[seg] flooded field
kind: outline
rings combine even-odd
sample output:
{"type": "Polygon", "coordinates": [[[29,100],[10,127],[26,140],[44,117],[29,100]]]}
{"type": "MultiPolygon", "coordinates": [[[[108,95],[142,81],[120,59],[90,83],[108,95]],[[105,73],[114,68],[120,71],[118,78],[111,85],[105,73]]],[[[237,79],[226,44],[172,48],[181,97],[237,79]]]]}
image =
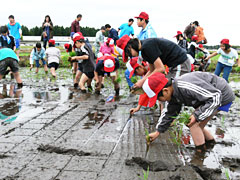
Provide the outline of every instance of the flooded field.
{"type": "MultiPolygon", "coordinates": [[[[121,84],[120,97],[114,98],[111,102],[107,102],[108,97],[114,94],[113,86],[107,78],[105,82],[105,87],[102,91],[102,95],[96,95],[92,92],[85,94],[73,89],[71,70],[67,69],[58,69],[57,80],[52,79],[41,70],[39,74],[26,68],[20,68],[24,86],[21,90],[17,89],[14,83],[8,78],[0,82],[0,165],[0,180],[103,180],[136,180],[143,176],[143,171],[149,171],[149,180],[183,180],[187,179],[192,180],[198,179],[211,180],[227,179],[229,175],[233,179],[240,179],[240,110],[240,100],[237,96],[229,113],[220,112],[213,120],[208,123],[207,127],[216,139],[216,144],[209,146],[206,153],[196,153],[188,128],[184,126],[183,133],[183,144],[179,147],[170,140],[169,132],[165,133],[147,148],[145,137],[145,128],[150,132],[155,131],[155,126],[158,120],[160,113],[158,109],[152,110],[144,108],[133,116],[129,117],[129,109],[137,105],[138,97],[130,94],[125,80],[121,71],[122,80],[121,84]]],[[[237,80],[237,75],[233,75],[230,84],[238,97],[240,94],[240,84],[237,80]]]]}

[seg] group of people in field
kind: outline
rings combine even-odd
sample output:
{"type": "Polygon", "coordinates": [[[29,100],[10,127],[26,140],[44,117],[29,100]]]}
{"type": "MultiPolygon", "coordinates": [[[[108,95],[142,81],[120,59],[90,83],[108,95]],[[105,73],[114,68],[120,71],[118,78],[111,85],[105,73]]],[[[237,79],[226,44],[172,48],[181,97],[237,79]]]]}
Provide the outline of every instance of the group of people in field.
{"type": "MultiPolygon", "coordinates": [[[[205,127],[209,120],[220,111],[224,111],[228,112],[231,105],[235,98],[234,94],[228,83],[228,78],[234,64],[236,63],[240,64],[237,51],[231,47],[229,39],[222,39],[220,42],[220,48],[215,52],[210,54],[204,46],[208,42],[198,21],[194,21],[187,26],[183,33],[178,30],[176,36],[177,44],[167,39],[157,37],[157,34],[150,22],[149,16],[146,12],[142,12],[134,18],[137,20],[137,26],[141,28],[139,35],[135,36],[133,27],[134,19],[132,18],[126,23],[119,26],[118,30],[112,28],[110,24],[103,25],[96,35],[96,39],[94,43],[94,49],[80,31],[80,26],[79,22],[83,16],[80,13],[71,24],[71,41],[63,46],[69,54],[69,60],[71,63],[74,76],[73,87],[80,90],[82,94],[94,90],[92,85],[95,80],[95,94],[101,94],[101,89],[105,87],[103,82],[105,77],[111,77],[112,81],[114,85],[115,95],[119,96],[120,89],[118,68],[120,68],[120,61],[126,64],[125,77],[131,92],[140,92],[138,107],[130,109],[131,114],[137,113],[142,106],[149,107],[154,107],[159,100],[159,106],[161,113],[155,132],[149,134],[150,141],[154,141],[160,134],[165,132],[180,112],[183,105],[192,107],[195,109],[191,116],[188,124],[194,143],[198,151],[204,151],[207,143],[214,143],[214,138],[211,134],[205,127]],[[212,57],[220,54],[216,68],[215,73],[206,72],[212,57]],[[108,38],[104,37],[105,31],[108,31],[108,38]],[[218,77],[223,70],[223,78],[218,77]],[[133,78],[137,76],[141,78],[133,78]]],[[[55,47],[55,42],[51,37],[52,24],[48,15],[43,24],[44,33],[42,34],[44,45],[42,48],[41,43],[37,43],[31,53],[30,63],[32,68],[35,61],[37,73],[40,65],[39,63],[40,59],[46,73],[48,71],[46,61],[53,77],[56,78],[56,71],[59,66],[59,62],[61,57],[59,49],[55,47]],[[48,42],[49,48],[46,48],[48,42]]],[[[3,26],[1,27],[0,52],[0,79],[7,74],[7,67],[9,67],[17,81],[19,89],[23,86],[22,81],[18,72],[19,67],[18,64],[19,59],[15,52],[17,44],[17,38],[11,36],[12,31],[10,22],[10,28],[3,26]]]]}

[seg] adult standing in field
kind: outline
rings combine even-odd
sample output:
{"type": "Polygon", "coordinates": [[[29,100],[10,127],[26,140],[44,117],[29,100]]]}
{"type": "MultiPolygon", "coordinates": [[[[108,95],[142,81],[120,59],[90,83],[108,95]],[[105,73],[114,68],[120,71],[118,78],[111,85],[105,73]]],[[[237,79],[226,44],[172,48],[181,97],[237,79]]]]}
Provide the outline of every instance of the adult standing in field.
{"type": "Polygon", "coordinates": [[[8,28],[10,35],[11,35],[15,38],[16,50],[17,57],[19,58],[20,48],[20,40],[22,36],[22,32],[20,23],[16,22],[13,15],[10,15],[9,18],[8,28]]]}
{"type": "Polygon", "coordinates": [[[99,52],[101,45],[104,44],[104,37],[103,33],[105,33],[105,26],[102,26],[100,30],[96,33],[95,44],[94,42],[95,50],[95,55],[97,58],[97,55],[99,52]]]}
{"type": "Polygon", "coordinates": [[[43,34],[42,32],[42,37],[41,37],[43,42],[43,46],[46,51],[46,47],[49,40],[53,38],[53,33],[52,35],[53,28],[53,24],[49,15],[46,15],[43,23],[42,24],[43,34]]]}
{"type": "Polygon", "coordinates": [[[138,27],[141,27],[142,29],[138,35],[137,36],[138,39],[140,40],[144,40],[150,38],[156,38],[157,36],[156,32],[155,31],[149,22],[149,16],[146,12],[142,12],[138,15],[140,16],[134,17],[137,18],[137,23],[138,27]]]}
{"type": "Polygon", "coordinates": [[[195,27],[195,35],[199,36],[198,37],[197,44],[206,44],[207,43],[207,39],[205,37],[203,30],[204,29],[200,26],[198,21],[194,21],[193,24],[195,27]]]}
{"type": "Polygon", "coordinates": [[[120,38],[125,35],[131,36],[130,35],[133,37],[134,37],[134,30],[132,26],[132,25],[134,21],[132,18],[130,19],[129,19],[128,23],[125,23],[121,25],[118,29],[118,32],[121,31],[119,37],[120,38]]]}
{"type": "Polygon", "coordinates": [[[184,36],[187,40],[189,43],[191,40],[191,39],[195,32],[195,26],[192,22],[185,28],[184,32],[184,36]]]}
{"type": "Polygon", "coordinates": [[[80,20],[81,22],[82,16],[81,14],[78,14],[76,19],[71,23],[71,32],[76,32],[74,33],[80,32],[80,22],[79,24],[80,20]]]}
{"type": "Polygon", "coordinates": [[[9,35],[8,34],[8,30],[7,26],[1,26],[0,29],[0,34],[1,32],[0,39],[0,47],[3,47],[12,49],[14,51],[16,50],[15,39],[13,36],[9,35]]]}
{"type": "Polygon", "coordinates": [[[118,32],[116,29],[110,27],[112,26],[108,24],[105,25],[106,31],[108,31],[108,37],[113,39],[114,40],[114,44],[116,45],[116,41],[119,39],[118,32]]]}
{"type": "MultiPolygon", "coordinates": [[[[140,16],[134,17],[137,18],[137,23],[138,27],[141,27],[142,29],[141,31],[137,36],[139,40],[144,40],[150,38],[156,38],[157,36],[157,35],[153,28],[149,22],[149,16],[146,12],[142,12],[138,15],[140,16]]],[[[125,72],[125,77],[127,81],[130,88],[134,85],[130,79],[130,72],[127,68],[125,72]]],[[[142,59],[141,54],[139,54],[139,59],[141,59],[142,59]]],[[[139,62],[140,64],[142,63],[140,62],[139,62]]],[[[140,61],[142,60],[138,60],[140,61]]]]}

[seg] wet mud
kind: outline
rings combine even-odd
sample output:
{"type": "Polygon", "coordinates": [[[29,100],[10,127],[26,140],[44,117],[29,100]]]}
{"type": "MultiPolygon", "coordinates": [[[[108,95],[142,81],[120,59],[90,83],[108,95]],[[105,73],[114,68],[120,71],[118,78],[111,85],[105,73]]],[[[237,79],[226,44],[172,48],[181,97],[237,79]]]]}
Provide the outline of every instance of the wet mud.
{"type": "Polygon", "coordinates": [[[49,145],[42,145],[38,147],[37,150],[40,151],[49,153],[53,153],[65,155],[72,155],[76,156],[74,155],[81,156],[90,156],[91,154],[92,153],[77,150],[75,149],[71,149],[61,148],[49,145]]]}
{"type": "Polygon", "coordinates": [[[132,157],[132,159],[126,160],[125,163],[128,166],[134,166],[134,164],[136,164],[143,168],[143,169],[147,171],[147,170],[156,172],[161,171],[177,171],[175,170],[181,166],[177,165],[174,166],[174,165],[165,160],[165,161],[160,160],[152,162],[140,157],[132,157]]]}
{"type": "MultiPolygon", "coordinates": [[[[130,95],[128,87],[123,78],[120,84],[121,88],[119,97],[113,98],[111,102],[106,102],[115,93],[113,85],[106,78],[105,87],[101,91],[101,95],[95,95],[93,91],[83,94],[77,89],[73,89],[71,70],[60,68],[57,72],[58,79],[52,80],[50,74],[46,75],[43,70],[36,74],[28,69],[21,68],[21,72],[24,83],[24,87],[19,91],[9,77],[0,82],[0,156],[0,180],[59,180],[89,180],[108,180],[112,179],[125,180],[135,180],[143,176],[143,170],[147,171],[149,166],[149,180],[195,180],[210,179],[219,180],[226,179],[226,171],[232,179],[240,179],[240,158],[239,154],[240,146],[239,130],[240,124],[240,100],[237,95],[240,91],[240,83],[230,82],[231,87],[235,90],[236,98],[229,113],[221,112],[210,121],[206,127],[214,136],[216,143],[208,147],[205,153],[196,154],[188,128],[184,126],[183,143],[179,147],[170,140],[169,132],[164,133],[146,149],[145,128],[150,132],[154,131],[160,115],[159,109],[153,109],[143,108],[133,116],[129,118],[129,109],[137,106],[138,96],[130,95]]],[[[120,74],[124,79],[124,70],[120,74]]]]}

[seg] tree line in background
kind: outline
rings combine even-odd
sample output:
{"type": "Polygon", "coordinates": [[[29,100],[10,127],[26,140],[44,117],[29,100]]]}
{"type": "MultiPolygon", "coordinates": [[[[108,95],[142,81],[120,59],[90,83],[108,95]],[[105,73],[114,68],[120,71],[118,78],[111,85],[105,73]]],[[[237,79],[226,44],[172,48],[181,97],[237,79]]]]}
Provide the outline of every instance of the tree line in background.
{"type": "MultiPolygon", "coordinates": [[[[26,26],[22,25],[22,30],[23,36],[41,36],[42,32],[43,32],[42,27],[37,27],[37,26],[30,29],[29,30],[26,26]]],[[[71,31],[70,27],[56,26],[54,26],[53,31],[53,35],[56,36],[70,36],[70,31],[71,31]]],[[[98,30],[100,29],[97,29],[89,27],[81,27],[80,30],[82,32],[83,36],[90,37],[95,37],[98,30]]],[[[206,45],[204,46],[208,49],[217,49],[221,46],[217,45],[206,45]]],[[[238,49],[240,48],[240,46],[232,46],[233,48],[238,49]]],[[[107,36],[108,35],[107,32],[103,35],[107,36]]]]}
{"type": "MultiPolygon", "coordinates": [[[[37,26],[30,29],[29,30],[27,26],[22,25],[22,32],[23,36],[41,36],[42,32],[43,32],[42,27],[37,27],[37,26]]],[[[53,29],[53,35],[56,36],[70,36],[71,28],[69,27],[58,26],[54,26],[53,29]]],[[[89,27],[81,27],[80,30],[82,32],[83,36],[91,37],[95,37],[98,30],[100,29],[97,29],[89,27]]]]}

